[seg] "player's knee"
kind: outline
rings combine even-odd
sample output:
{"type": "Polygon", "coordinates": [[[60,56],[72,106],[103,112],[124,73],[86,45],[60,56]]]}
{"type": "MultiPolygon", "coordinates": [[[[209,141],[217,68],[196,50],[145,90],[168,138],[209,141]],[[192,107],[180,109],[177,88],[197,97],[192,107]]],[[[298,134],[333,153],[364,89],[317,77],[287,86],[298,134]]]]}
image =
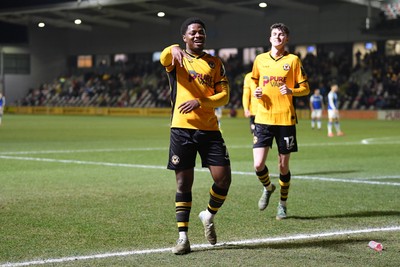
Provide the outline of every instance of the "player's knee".
{"type": "Polygon", "coordinates": [[[215,177],[214,180],[215,184],[219,187],[224,189],[228,189],[230,187],[231,181],[231,174],[229,173],[225,173],[227,174],[217,177],[215,177]]]}
{"type": "Polygon", "coordinates": [[[263,162],[254,162],[254,167],[255,171],[259,172],[260,171],[264,170],[265,166],[265,163],[263,162]]]}
{"type": "Polygon", "coordinates": [[[192,188],[192,184],[188,178],[182,177],[178,177],[177,175],[176,182],[177,188],[177,192],[183,193],[190,192],[192,188]]]}

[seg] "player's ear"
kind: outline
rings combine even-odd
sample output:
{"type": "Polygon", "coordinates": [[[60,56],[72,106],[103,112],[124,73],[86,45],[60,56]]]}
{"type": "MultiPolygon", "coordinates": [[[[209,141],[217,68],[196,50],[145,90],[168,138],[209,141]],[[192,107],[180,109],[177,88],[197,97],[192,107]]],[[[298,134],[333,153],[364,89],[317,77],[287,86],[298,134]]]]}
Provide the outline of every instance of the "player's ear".
{"type": "Polygon", "coordinates": [[[184,35],[182,35],[182,38],[185,43],[186,43],[186,36],[184,35]]]}

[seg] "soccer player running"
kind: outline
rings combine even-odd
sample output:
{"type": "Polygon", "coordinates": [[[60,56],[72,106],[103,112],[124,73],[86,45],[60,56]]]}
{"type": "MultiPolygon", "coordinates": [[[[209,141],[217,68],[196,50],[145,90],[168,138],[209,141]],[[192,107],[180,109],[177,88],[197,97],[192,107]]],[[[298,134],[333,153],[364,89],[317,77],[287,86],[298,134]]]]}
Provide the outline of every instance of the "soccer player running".
{"type": "Polygon", "coordinates": [[[254,93],[256,88],[256,84],[252,81],[251,76],[252,76],[252,72],[250,72],[245,75],[243,86],[242,103],[244,112],[244,116],[250,120],[250,130],[253,135],[254,131],[255,125],[254,119],[255,121],[255,116],[258,103],[257,99],[254,97],[254,93]]]}
{"type": "Polygon", "coordinates": [[[327,125],[328,131],[328,137],[332,137],[334,136],[333,131],[333,127],[334,125],[337,135],[338,136],[343,136],[344,134],[341,130],[339,119],[339,115],[338,98],[337,92],[339,88],[337,84],[332,84],[331,87],[330,91],[328,94],[328,127],[327,125]]]}
{"type": "Polygon", "coordinates": [[[277,187],[271,183],[268,167],[266,165],[267,156],[275,138],[278,149],[278,155],[280,194],[280,200],[278,204],[276,219],[279,220],[287,217],[287,201],[291,177],[289,166],[290,153],[298,151],[296,136],[296,126],[297,120],[293,101],[293,97],[308,95],[310,91],[306,74],[298,57],[285,51],[285,47],[289,40],[289,30],[287,26],[281,23],[275,23],[270,28],[270,35],[269,40],[271,44],[271,50],[256,57],[253,64],[252,77],[257,86],[254,94],[259,102],[255,119],[255,127],[253,145],[253,150],[254,166],[257,177],[264,187],[263,192],[258,204],[260,210],[264,210],[268,206],[270,197],[277,187]]]}
{"type": "Polygon", "coordinates": [[[184,21],[181,27],[181,32],[185,47],[184,51],[177,45],[172,45],[164,49],[161,55],[160,62],[165,68],[170,82],[172,109],[172,117],[170,133],[169,163],[167,168],[175,171],[177,187],[175,202],[176,210],[176,218],[179,236],[176,246],[171,250],[175,254],[188,254],[191,250],[188,236],[189,220],[192,203],[192,187],[194,180],[194,170],[197,152],[199,153],[203,166],[209,169],[214,182],[209,191],[209,200],[207,209],[199,213],[199,217],[204,227],[204,233],[209,242],[214,245],[217,241],[214,223],[214,217],[226,199],[231,181],[231,172],[229,155],[223,138],[218,126],[218,121],[213,109],[228,104],[230,92],[229,84],[222,61],[218,58],[204,52],[206,40],[206,25],[201,19],[192,17],[184,21]]]}
{"type": "Polygon", "coordinates": [[[320,93],[320,89],[316,88],[318,89],[315,89],[313,95],[311,95],[310,100],[310,104],[309,102],[311,113],[311,128],[314,129],[316,125],[318,130],[321,130],[322,125],[321,120],[322,116],[322,112],[324,108],[323,97],[320,93]]]}

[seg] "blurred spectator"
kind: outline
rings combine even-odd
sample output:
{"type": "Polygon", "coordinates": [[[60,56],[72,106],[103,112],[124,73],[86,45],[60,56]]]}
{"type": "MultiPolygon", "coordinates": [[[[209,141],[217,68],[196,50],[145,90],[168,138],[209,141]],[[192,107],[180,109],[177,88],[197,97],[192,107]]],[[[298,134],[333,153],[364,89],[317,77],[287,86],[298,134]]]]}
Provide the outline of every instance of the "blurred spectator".
{"type": "MultiPolygon", "coordinates": [[[[170,102],[168,80],[158,64],[144,59],[139,59],[131,65],[119,65],[107,68],[101,67],[98,71],[59,77],[50,83],[44,83],[37,88],[30,88],[26,95],[15,104],[25,106],[90,106],[113,107],[170,107],[170,102]]],[[[328,53],[322,51],[316,56],[310,53],[306,55],[302,61],[309,78],[309,83],[312,88],[319,88],[322,96],[326,99],[331,83],[338,83],[341,89],[340,96],[341,109],[400,109],[400,56],[386,57],[376,52],[371,52],[364,55],[357,53],[357,63],[353,68],[347,55],[328,53]]],[[[230,102],[225,108],[236,110],[242,109],[242,99],[243,77],[247,70],[251,69],[251,65],[244,65],[239,58],[230,56],[224,63],[231,86],[230,102]]],[[[297,108],[309,108],[309,96],[296,99],[297,108]]]]}

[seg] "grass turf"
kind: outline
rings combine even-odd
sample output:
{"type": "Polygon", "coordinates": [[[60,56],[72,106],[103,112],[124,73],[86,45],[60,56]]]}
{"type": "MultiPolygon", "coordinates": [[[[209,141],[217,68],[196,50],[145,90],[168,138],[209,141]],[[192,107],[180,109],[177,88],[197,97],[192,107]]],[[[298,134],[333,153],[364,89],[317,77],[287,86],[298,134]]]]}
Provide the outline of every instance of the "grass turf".
{"type": "MultiPolygon", "coordinates": [[[[169,137],[168,118],[6,115],[0,128],[0,264],[13,263],[28,263],[32,261],[132,251],[144,251],[148,253],[128,255],[121,254],[105,257],[48,263],[48,266],[282,266],[395,266],[400,260],[400,230],[343,234],[347,231],[383,228],[400,226],[399,170],[400,124],[396,121],[342,120],[343,137],[328,138],[325,130],[311,130],[309,120],[300,121],[297,128],[299,152],[291,155],[292,182],[288,204],[288,220],[276,221],[275,216],[279,190],[275,192],[266,211],[258,212],[257,203],[262,188],[254,174],[252,164],[251,138],[247,118],[222,118],[223,134],[230,153],[233,175],[233,180],[227,201],[215,219],[219,242],[228,244],[214,247],[200,245],[206,243],[197,214],[206,207],[211,179],[207,171],[198,167],[193,192],[193,202],[189,236],[195,252],[182,256],[175,256],[168,249],[174,245],[177,235],[174,210],[175,181],[173,172],[166,170],[169,137]],[[385,249],[381,254],[366,247],[371,239],[382,242],[385,249]],[[325,233],[339,233],[331,236],[317,236],[325,233]],[[310,235],[303,239],[295,239],[301,234],[310,235]],[[233,244],[244,240],[254,240],[248,243],[233,244]]],[[[277,184],[277,154],[275,144],[267,159],[273,182],[277,184]]]]}

